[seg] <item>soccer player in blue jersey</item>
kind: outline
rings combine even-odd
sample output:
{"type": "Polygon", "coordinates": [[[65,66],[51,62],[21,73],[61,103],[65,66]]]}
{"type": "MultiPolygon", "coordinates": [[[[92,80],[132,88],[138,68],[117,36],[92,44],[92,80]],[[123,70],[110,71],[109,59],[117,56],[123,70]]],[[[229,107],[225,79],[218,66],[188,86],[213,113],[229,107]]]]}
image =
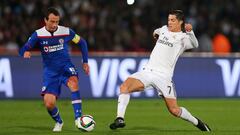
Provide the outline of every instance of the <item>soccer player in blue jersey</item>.
{"type": "Polygon", "coordinates": [[[54,132],[60,132],[62,129],[63,121],[60,115],[59,110],[56,105],[56,101],[61,92],[61,85],[64,84],[71,90],[71,94],[72,102],[73,107],[75,116],[75,125],[79,128],[79,121],[82,114],[81,107],[81,100],[79,91],[78,80],[78,72],[75,67],[72,63],[69,56],[68,49],[68,43],[71,41],[78,45],[81,49],[83,61],[82,67],[85,73],[89,75],[88,54],[87,44],[84,39],[75,33],[72,29],[59,25],[60,15],[56,9],[51,7],[46,12],[44,20],[45,22],[45,26],[35,31],[28,40],[22,48],[20,49],[19,54],[25,58],[30,58],[31,54],[30,50],[36,45],[40,46],[43,62],[43,68],[44,72],[43,81],[42,94],[45,106],[49,114],[54,120],[56,123],[53,129],[54,132]]]}

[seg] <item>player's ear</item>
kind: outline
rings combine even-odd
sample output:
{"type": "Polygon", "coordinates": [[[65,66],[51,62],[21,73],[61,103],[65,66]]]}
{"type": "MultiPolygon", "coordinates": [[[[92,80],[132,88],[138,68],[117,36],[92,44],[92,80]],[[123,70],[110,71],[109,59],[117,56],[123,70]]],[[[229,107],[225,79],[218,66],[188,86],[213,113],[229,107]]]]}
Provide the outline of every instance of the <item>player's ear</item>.
{"type": "Polygon", "coordinates": [[[46,23],[48,19],[45,17],[44,18],[44,22],[46,23]]]}
{"type": "Polygon", "coordinates": [[[181,26],[183,23],[183,21],[181,20],[179,22],[181,26]]]}

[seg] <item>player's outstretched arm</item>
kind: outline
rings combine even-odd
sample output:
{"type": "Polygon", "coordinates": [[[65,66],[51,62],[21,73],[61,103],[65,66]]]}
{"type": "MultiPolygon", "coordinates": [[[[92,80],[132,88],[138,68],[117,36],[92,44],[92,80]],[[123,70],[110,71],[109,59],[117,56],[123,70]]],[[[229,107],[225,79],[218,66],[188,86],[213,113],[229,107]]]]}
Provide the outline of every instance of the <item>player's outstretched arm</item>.
{"type": "Polygon", "coordinates": [[[80,40],[80,42],[78,43],[81,49],[83,61],[83,69],[84,71],[88,76],[89,72],[88,57],[88,51],[87,42],[85,41],[86,40],[81,37],[80,40]]]}
{"type": "Polygon", "coordinates": [[[80,48],[82,53],[83,63],[88,63],[88,47],[87,43],[85,39],[81,37],[77,34],[71,29],[70,30],[70,37],[74,43],[78,45],[80,48]]]}
{"type": "Polygon", "coordinates": [[[81,37],[77,34],[71,29],[70,30],[70,37],[75,44],[76,44],[80,47],[82,54],[83,63],[82,67],[85,73],[88,74],[89,74],[89,70],[88,59],[88,47],[87,43],[85,39],[81,37]]]}
{"type": "Polygon", "coordinates": [[[87,43],[85,39],[81,37],[79,42],[78,45],[80,46],[82,54],[83,63],[88,63],[88,48],[87,43]]]}
{"type": "Polygon", "coordinates": [[[25,44],[19,51],[19,55],[24,57],[25,58],[30,58],[31,56],[31,54],[29,50],[32,48],[33,48],[37,41],[37,36],[36,32],[34,32],[25,44]]]}
{"type": "Polygon", "coordinates": [[[186,48],[188,49],[195,48],[197,48],[199,46],[198,41],[192,29],[192,25],[190,24],[185,24],[185,28],[186,32],[189,37],[190,43],[186,43],[188,44],[192,44],[187,46],[190,46],[186,48]]]}

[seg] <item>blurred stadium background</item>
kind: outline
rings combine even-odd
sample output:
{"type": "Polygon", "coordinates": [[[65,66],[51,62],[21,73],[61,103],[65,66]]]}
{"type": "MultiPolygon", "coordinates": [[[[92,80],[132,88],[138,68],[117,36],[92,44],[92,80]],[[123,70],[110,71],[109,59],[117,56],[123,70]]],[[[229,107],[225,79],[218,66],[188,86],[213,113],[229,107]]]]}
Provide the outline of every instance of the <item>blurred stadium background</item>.
{"type": "MultiPolygon", "coordinates": [[[[17,49],[23,45],[31,33],[37,28],[39,28],[44,25],[43,18],[43,11],[47,9],[50,6],[54,6],[58,8],[61,13],[62,17],[61,25],[65,25],[70,27],[88,40],[90,51],[151,51],[153,43],[152,36],[153,30],[165,24],[166,24],[167,14],[170,9],[182,9],[185,13],[187,22],[192,23],[197,37],[198,37],[200,44],[200,48],[193,51],[202,52],[213,52],[213,46],[212,41],[218,34],[222,34],[230,44],[230,52],[238,52],[239,48],[240,40],[239,36],[240,32],[240,11],[238,10],[240,6],[240,1],[236,0],[227,1],[223,0],[183,0],[179,1],[175,0],[136,0],[133,5],[128,5],[126,0],[69,0],[65,1],[61,0],[1,0],[0,9],[0,45],[1,49],[13,50],[17,49]]],[[[73,50],[79,50],[75,48],[73,50]]]]}
{"type": "MultiPolygon", "coordinates": [[[[132,5],[127,4],[127,0],[0,0],[0,7],[0,128],[0,135],[13,134],[50,134],[52,121],[48,116],[40,100],[40,94],[42,83],[42,71],[41,58],[37,47],[33,49],[35,55],[29,60],[18,57],[18,51],[24,44],[33,31],[43,26],[43,11],[52,6],[58,8],[62,16],[60,24],[70,27],[86,39],[89,45],[91,74],[88,78],[81,70],[81,61],[79,48],[75,46],[70,46],[73,61],[80,71],[80,85],[82,97],[86,99],[83,104],[84,112],[95,116],[97,123],[97,129],[91,134],[162,134],[201,134],[195,128],[181,121],[171,118],[164,107],[163,101],[159,101],[154,90],[150,89],[145,92],[132,94],[135,99],[130,103],[129,110],[126,117],[129,122],[129,126],[121,132],[110,132],[107,126],[115,116],[117,95],[119,86],[128,75],[141,69],[154,45],[152,34],[154,29],[166,24],[168,11],[172,9],[180,9],[185,12],[186,22],[192,23],[195,34],[199,41],[199,48],[186,52],[177,63],[174,79],[180,103],[188,108],[195,114],[206,120],[213,129],[213,134],[234,134],[238,135],[240,131],[239,124],[240,87],[239,83],[240,79],[240,36],[240,0],[234,0],[229,1],[221,0],[135,0],[132,5]],[[37,123],[35,118],[39,119],[37,123]]],[[[65,121],[66,129],[62,134],[79,134],[72,126],[72,113],[69,98],[69,91],[63,86],[61,98],[59,105],[65,121]]]]}

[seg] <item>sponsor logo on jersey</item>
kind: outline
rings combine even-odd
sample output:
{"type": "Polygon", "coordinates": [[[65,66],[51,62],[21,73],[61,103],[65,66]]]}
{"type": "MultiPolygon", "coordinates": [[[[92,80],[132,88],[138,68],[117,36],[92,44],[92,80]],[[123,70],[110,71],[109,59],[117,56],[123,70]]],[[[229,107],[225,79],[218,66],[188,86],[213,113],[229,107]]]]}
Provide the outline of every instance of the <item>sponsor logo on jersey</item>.
{"type": "Polygon", "coordinates": [[[48,46],[44,46],[44,52],[48,53],[49,52],[53,52],[58,51],[64,49],[63,44],[58,44],[60,45],[48,46]]]}
{"type": "Polygon", "coordinates": [[[163,39],[159,39],[158,42],[159,43],[166,45],[170,47],[173,47],[173,43],[172,43],[168,41],[169,39],[165,36],[164,35],[163,39]]]}
{"type": "Polygon", "coordinates": [[[166,45],[170,47],[173,47],[173,43],[160,39],[159,38],[158,43],[164,44],[162,45],[166,45]]]}

